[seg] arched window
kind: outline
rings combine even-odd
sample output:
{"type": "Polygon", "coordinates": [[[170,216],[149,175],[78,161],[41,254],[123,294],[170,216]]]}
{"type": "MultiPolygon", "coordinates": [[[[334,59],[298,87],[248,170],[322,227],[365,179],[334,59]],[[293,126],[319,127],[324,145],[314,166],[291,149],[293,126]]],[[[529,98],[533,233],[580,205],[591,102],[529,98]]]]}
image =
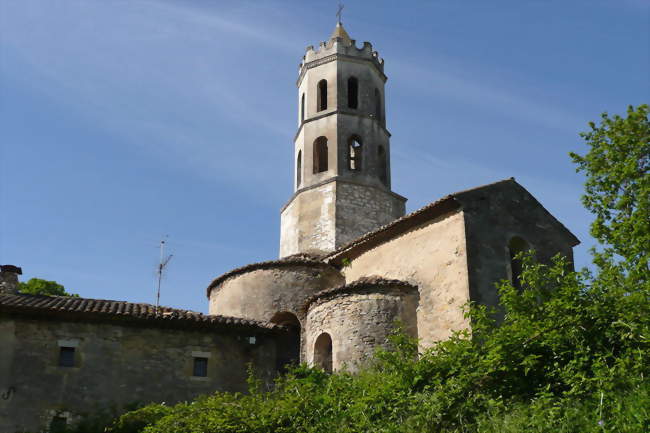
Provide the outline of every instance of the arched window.
{"type": "Polygon", "coordinates": [[[289,312],[278,312],[272,317],[270,321],[275,324],[285,326],[288,332],[278,337],[278,348],[276,360],[276,366],[278,371],[286,371],[288,366],[298,364],[300,360],[300,350],[301,328],[300,322],[294,314],[289,312]]]}
{"type": "Polygon", "coordinates": [[[518,289],[522,289],[520,280],[522,269],[522,260],[516,257],[519,253],[528,251],[530,248],[527,242],[521,237],[513,237],[508,244],[508,251],[510,263],[510,276],[513,286],[518,289]]]}
{"type": "Polygon", "coordinates": [[[317,101],[317,111],[327,110],[327,80],[322,80],[318,82],[317,101]]]}
{"type": "Polygon", "coordinates": [[[298,153],[297,157],[296,166],[296,186],[299,187],[301,183],[302,169],[302,156],[301,149],[298,153]]]}
{"type": "Polygon", "coordinates": [[[358,79],[355,77],[350,77],[348,80],[348,108],[357,109],[358,107],[358,79]]]}
{"type": "Polygon", "coordinates": [[[388,182],[387,162],[386,158],[386,154],[385,150],[383,146],[378,146],[377,155],[377,159],[378,175],[380,180],[383,184],[387,186],[388,182]]]}
{"type": "Polygon", "coordinates": [[[328,151],[327,138],[323,136],[317,138],[314,142],[313,151],[313,173],[317,173],[324,172],[328,170],[328,151]]]}
{"type": "Polygon", "coordinates": [[[381,95],[378,89],[376,87],[374,92],[375,106],[375,115],[378,120],[383,123],[382,108],[381,110],[382,105],[381,100],[381,95]]]}
{"type": "Polygon", "coordinates": [[[304,122],[305,114],[305,94],[303,93],[301,98],[300,111],[300,119],[301,123],[304,122]]]}
{"type": "Polygon", "coordinates": [[[332,348],[332,339],[328,333],[323,333],[319,335],[315,342],[314,349],[314,360],[313,365],[322,368],[325,372],[331,373],[333,369],[332,348]]]}
{"type": "Polygon", "coordinates": [[[362,167],[362,144],[361,139],[355,135],[350,138],[348,144],[348,162],[349,160],[348,168],[353,171],[361,171],[362,167]]]}

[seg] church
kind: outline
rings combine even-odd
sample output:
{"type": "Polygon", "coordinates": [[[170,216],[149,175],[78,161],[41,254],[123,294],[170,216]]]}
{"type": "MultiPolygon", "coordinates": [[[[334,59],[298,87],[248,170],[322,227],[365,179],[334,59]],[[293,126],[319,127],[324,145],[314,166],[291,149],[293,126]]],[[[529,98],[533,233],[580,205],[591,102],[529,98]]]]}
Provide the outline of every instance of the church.
{"type": "Polygon", "coordinates": [[[405,198],[391,189],[390,136],[386,123],[384,61],[367,41],[359,48],[339,21],[329,39],[316,48],[309,46],[300,65],[297,83],[297,122],[293,161],[286,166],[294,171],[293,193],[281,210],[279,258],[236,268],[215,278],[206,289],[209,314],[143,304],[96,299],[23,295],[16,291],[21,268],[5,264],[0,271],[0,432],[49,431],[101,410],[123,411],[131,405],[152,402],[174,403],[217,391],[245,391],[248,365],[267,386],[290,364],[301,362],[330,371],[356,371],[386,340],[397,322],[424,347],[470,326],[461,308],[470,301],[492,306],[499,305],[495,282],[510,278],[516,285],[520,267],[515,254],[531,248],[542,263],[559,253],[570,259],[579,240],[512,177],[448,195],[405,216],[405,198]]]}

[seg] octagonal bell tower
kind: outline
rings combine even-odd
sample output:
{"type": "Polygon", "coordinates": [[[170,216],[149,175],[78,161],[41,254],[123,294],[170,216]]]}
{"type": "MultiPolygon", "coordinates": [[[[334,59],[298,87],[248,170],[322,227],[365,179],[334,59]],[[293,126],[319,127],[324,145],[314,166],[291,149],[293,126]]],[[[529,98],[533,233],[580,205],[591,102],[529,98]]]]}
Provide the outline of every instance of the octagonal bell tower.
{"type": "Polygon", "coordinates": [[[339,21],[329,40],[321,43],[319,48],[308,47],[299,69],[298,88],[298,129],[294,141],[294,194],[281,211],[280,257],[301,253],[321,254],[330,252],[362,235],[404,215],[406,199],[391,191],[389,131],[385,127],[385,84],[384,63],[368,41],[359,49],[339,21]]]}

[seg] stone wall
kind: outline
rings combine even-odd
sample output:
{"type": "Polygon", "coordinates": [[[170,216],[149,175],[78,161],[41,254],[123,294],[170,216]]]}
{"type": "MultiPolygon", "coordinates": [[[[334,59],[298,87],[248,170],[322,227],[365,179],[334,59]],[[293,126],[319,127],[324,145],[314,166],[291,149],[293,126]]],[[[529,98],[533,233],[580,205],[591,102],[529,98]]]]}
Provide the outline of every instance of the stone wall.
{"type": "Polygon", "coordinates": [[[119,412],[125,405],[138,402],[163,402],[170,404],[217,391],[246,391],[246,366],[250,361],[266,382],[270,384],[275,364],[275,344],[271,335],[257,331],[227,331],[180,329],[72,321],[24,317],[2,313],[0,320],[0,432],[39,431],[48,426],[53,416],[61,415],[69,416],[72,421],[85,413],[94,413],[102,409],[115,409],[119,412]],[[75,346],[75,367],[62,367],[58,365],[60,345],[75,346]],[[193,377],[193,356],[208,357],[208,377],[193,377]]]}
{"type": "Polygon", "coordinates": [[[332,370],[346,369],[353,372],[370,357],[378,347],[386,347],[388,342],[387,337],[394,328],[397,320],[401,322],[410,335],[417,338],[416,312],[418,300],[417,289],[412,287],[407,290],[396,285],[387,287],[367,288],[360,292],[340,293],[318,300],[311,304],[308,314],[306,332],[306,358],[312,366],[315,362],[315,344],[318,337],[325,332],[330,335],[332,343],[332,370]]]}
{"type": "Polygon", "coordinates": [[[417,313],[418,335],[424,347],[435,341],[448,338],[452,331],[466,328],[469,324],[463,316],[462,307],[469,299],[469,284],[467,272],[467,259],[463,211],[454,211],[417,226],[398,236],[362,253],[342,269],[348,283],[365,276],[375,275],[387,278],[405,281],[419,288],[420,298],[417,313]]]}

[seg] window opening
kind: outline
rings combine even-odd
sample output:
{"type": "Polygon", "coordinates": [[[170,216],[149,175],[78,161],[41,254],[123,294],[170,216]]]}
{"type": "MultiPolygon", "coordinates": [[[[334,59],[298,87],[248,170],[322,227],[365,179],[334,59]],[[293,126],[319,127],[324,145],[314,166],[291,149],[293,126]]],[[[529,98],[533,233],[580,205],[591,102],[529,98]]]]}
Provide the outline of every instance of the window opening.
{"type": "Polygon", "coordinates": [[[352,171],[361,171],[362,167],[362,142],[358,136],[352,136],[349,140],[348,149],[349,169],[352,171]]]}
{"type": "Polygon", "coordinates": [[[324,172],[328,170],[328,151],[327,138],[323,136],[316,138],[314,143],[313,150],[313,174],[317,173],[324,172]]]}
{"type": "Polygon", "coordinates": [[[348,80],[348,108],[357,109],[358,107],[358,79],[355,77],[350,77],[348,80]]]}
{"type": "Polygon", "coordinates": [[[378,172],[379,178],[382,183],[387,186],[388,184],[388,178],[387,167],[386,154],[383,146],[379,146],[377,154],[378,162],[378,172]]]}
{"type": "Polygon", "coordinates": [[[300,115],[300,119],[301,123],[304,122],[305,114],[305,94],[303,93],[301,98],[300,115]]]}
{"type": "Polygon", "coordinates": [[[193,376],[198,377],[207,377],[208,358],[202,357],[194,357],[193,368],[193,376]]]}
{"type": "Polygon", "coordinates": [[[522,289],[520,278],[522,271],[522,260],[516,257],[519,253],[530,250],[528,243],[522,237],[513,237],[509,242],[508,247],[510,263],[511,281],[514,287],[520,290],[522,289]]]}
{"type": "Polygon", "coordinates": [[[331,373],[333,369],[332,348],[332,339],[328,333],[321,333],[316,340],[314,348],[314,365],[321,368],[326,372],[331,373]]]}
{"type": "Polygon", "coordinates": [[[327,80],[321,80],[318,84],[318,88],[317,95],[318,93],[317,102],[317,111],[322,111],[327,109],[327,80]]]}
{"type": "Polygon", "coordinates": [[[49,430],[50,433],[63,433],[67,431],[67,418],[63,416],[54,416],[51,421],[50,423],[49,430]]]}
{"type": "Polygon", "coordinates": [[[75,367],[75,347],[60,347],[59,358],[59,366],[66,367],[75,367]]]}
{"type": "Polygon", "coordinates": [[[300,150],[298,153],[296,165],[296,171],[297,169],[296,176],[296,181],[297,187],[299,187],[301,183],[302,167],[302,154],[300,150]]]}

